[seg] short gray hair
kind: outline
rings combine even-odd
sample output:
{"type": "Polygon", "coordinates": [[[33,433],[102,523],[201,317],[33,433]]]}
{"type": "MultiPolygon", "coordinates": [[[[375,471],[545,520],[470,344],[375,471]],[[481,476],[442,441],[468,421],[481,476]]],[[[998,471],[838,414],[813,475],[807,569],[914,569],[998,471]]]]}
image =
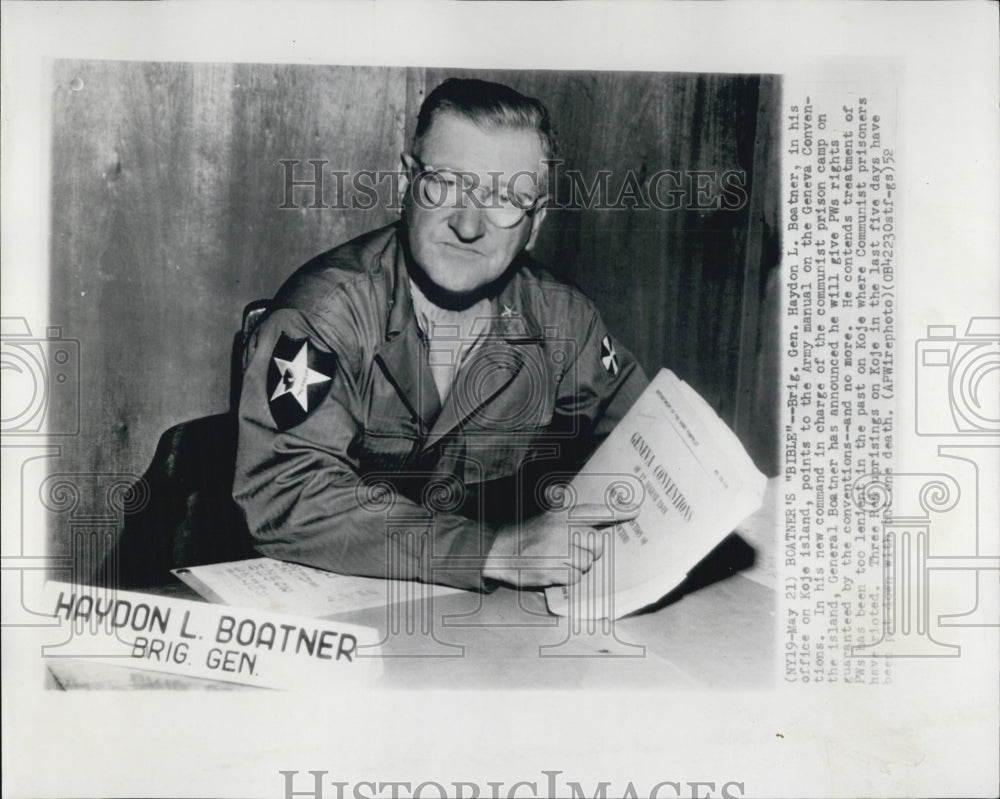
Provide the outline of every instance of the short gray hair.
{"type": "Polygon", "coordinates": [[[545,160],[552,161],[556,158],[557,142],[547,108],[537,99],[528,97],[505,85],[476,79],[449,78],[440,84],[426,97],[419,111],[413,146],[414,150],[430,128],[436,115],[443,112],[451,112],[468,119],[484,129],[503,128],[521,130],[534,130],[540,136],[545,160]]]}

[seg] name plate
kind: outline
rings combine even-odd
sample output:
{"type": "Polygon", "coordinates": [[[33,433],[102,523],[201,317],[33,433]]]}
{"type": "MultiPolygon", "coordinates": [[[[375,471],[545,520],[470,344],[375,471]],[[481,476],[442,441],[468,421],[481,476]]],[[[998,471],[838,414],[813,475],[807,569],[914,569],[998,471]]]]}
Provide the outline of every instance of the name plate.
{"type": "Polygon", "coordinates": [[[46,658],[69,658],[191,677],[275,689],[314,690],[331,689],[343,683],[369,682],[382,672],[377,629],[330,621],[126,591],[89,587],[49,581],[43,594],[44,612],[61,621],[68,635],[64,643],[44,647],[46,658]]]}

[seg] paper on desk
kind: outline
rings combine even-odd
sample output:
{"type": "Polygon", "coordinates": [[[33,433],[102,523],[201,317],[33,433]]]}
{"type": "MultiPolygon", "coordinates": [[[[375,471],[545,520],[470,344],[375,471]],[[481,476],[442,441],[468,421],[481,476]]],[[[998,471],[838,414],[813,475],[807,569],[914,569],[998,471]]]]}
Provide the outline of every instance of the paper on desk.
{"type": "Polygon", "coordinates": [[[456,588],[405,581],[343,575],[266,557],[245,560],[175,569],[171,572],[207,600],[218,603],[319,617],[419,599],[435,598],[462,591],[456,588]]]}

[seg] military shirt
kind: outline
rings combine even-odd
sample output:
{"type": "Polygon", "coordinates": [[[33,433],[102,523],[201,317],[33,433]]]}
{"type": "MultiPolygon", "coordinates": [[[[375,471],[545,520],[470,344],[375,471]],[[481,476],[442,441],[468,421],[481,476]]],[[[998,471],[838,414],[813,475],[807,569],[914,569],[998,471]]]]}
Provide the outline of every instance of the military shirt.
{"type": "Polygon", "coordinates": [[[256,547],[262,554],[346,574],[407,578],[487,591],[482,569],[499,527],[546,509],[546,489],[568,479],[626,412],[648,382],[629,352],[609,335],[593,303],[579,291],[550,277],[524,253],[512,264],[501,290],[490,302],[491,313],[477,322],[475,347],[460,364],[446,400],[442,404],[429,368],[430,343],[416,322],[399,224],[361,236],[310,261],[285,283],[246,342],[234,498],[243,509],[256,547]]]}

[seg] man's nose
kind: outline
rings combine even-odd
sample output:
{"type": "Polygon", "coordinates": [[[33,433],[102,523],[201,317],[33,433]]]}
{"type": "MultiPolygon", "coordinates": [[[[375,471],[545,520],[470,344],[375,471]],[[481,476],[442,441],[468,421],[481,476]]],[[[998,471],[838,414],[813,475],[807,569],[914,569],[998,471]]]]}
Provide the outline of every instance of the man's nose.
{"type": "Polygon", "coordinates": [[[476,207],[475,201],[471,198],[465,197],[459,206],[453,208],[448,218],[448,224],[458,238],[463,241],[473,241],[481,237],[486,233],[484,209],[476,207]]]}

